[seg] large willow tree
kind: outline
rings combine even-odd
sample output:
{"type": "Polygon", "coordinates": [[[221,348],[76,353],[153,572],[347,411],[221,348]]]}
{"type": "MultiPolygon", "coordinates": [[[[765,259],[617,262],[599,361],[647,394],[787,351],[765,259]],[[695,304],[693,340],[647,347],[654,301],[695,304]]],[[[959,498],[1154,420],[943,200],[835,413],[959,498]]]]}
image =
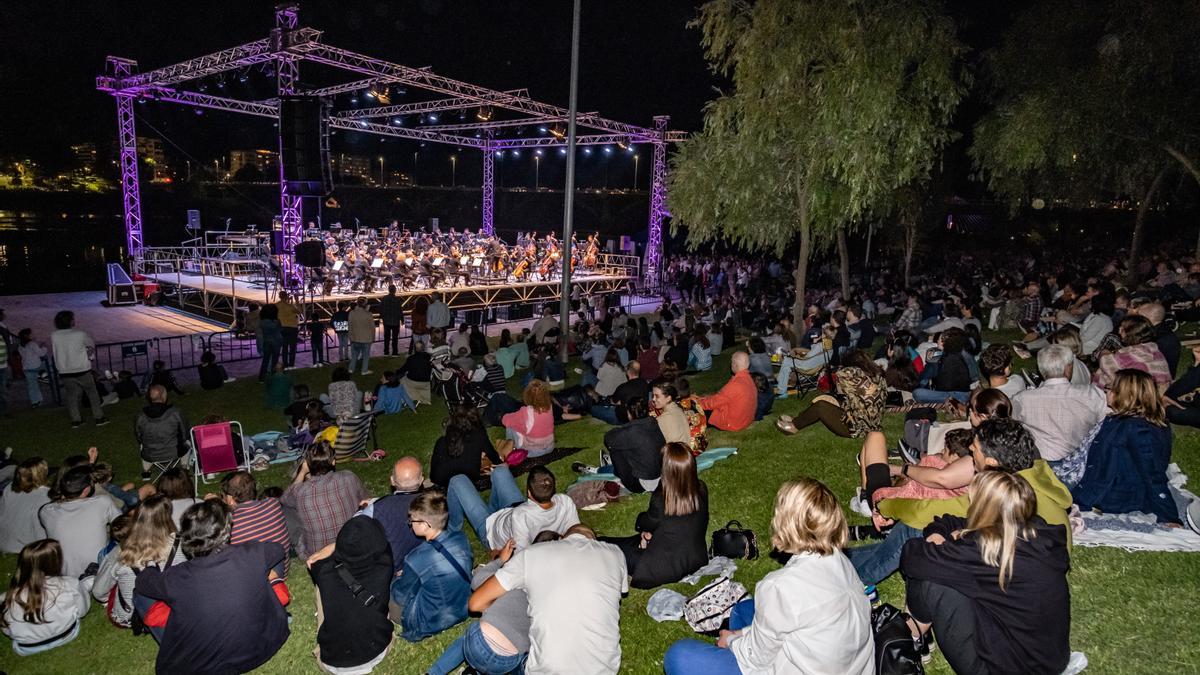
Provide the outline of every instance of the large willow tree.
{"type": "Polygon", "coordinates": [[[733,89],[706,105],[704,129],[685,142],[674,157],[668,195],[674,226],[684,225],[690,246],[721,237],[748,250],[768,250],[778,254],[799,237],[794,316],[802,317],[808,260],[815,247],[828,247],[841,232],[870,217],[882,217],[896,202],[893,192],[923,182],[951,133],[947,126],[965,88],[959,62],[962,51],[953,24],[932,0],[713,0],[704,4],[693,25],[700,28],[707,59],[715,73],[731,77],[733,89]]]}

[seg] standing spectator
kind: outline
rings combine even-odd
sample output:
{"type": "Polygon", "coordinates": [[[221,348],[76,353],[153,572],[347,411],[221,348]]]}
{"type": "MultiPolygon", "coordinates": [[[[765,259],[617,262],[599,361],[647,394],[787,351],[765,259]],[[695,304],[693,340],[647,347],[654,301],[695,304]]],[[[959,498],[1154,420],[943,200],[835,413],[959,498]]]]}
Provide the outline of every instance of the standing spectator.
{"type": "MultiPolygon", "coordinates": [[[[271,497],[256,498],[257,486],[254,476],[246,471],[236,471],[223,478],[221,485],[222,499],[232,512],[231,521],[230,544],[235,545],[256,541],[280,544],[285,551],[291,551],[291,546],[283,510],[279,500],[271,497]]],[[[274,568],[277,576],[287,579],[289,559],[285,557],[284,561],[274,568]]]]}
{"type": "Polygon", "coordinates": [[[418,295],[413,302],[411,313],[412,333],[410,340],[409,353],[413,352],[417,341],[420,340],[427,342],[429,333],[427,318],[429,303],[428,299],[426,295],[418,295]]]}
{"type": "Polygon", "coordinates": [[[10,373],[9,369],[10,353],[16,346],[12,344],[11,333],[3,323],[4,313],[0,308],[0,417],[6,417],[8,404],[7,399],[7,391],[9,383],[10,373]]]}
{"type": "Polygon", "coordinates": [[[108,523],[122,514],[113,499],[105,495],[93,495],[92,465],[84,464],[68,470],[59,481],[60,494],[57,500],[43,505],[38,512],[38,518],[48,537],[59,541],[62,546],[63,575],[77,577],[83,573],[89,565],[97,561],[98,555],[108,542],[108,523]]]}
{"type": "Polygon", "coordinates": [[[393,575],[393,564],[387,540],[380,524],[369,518],[353,518],[338,532],[336,549],[329,558],[312,562],[310,572],[318,596],[317,645],[316,655],[322,671],[329,672],[365,674],[371,672],[386,656],[393,640],[393,626],[388,617],[388,604],[386,600],[393,575]]]}
{"type": "Polygon", "coordinates": [[[368,308],[366,297],[360,297],[356,302],[355,308],[349,314],[351,353],[349,364],[349,372],[353,373],[357,365],[361,362],[361,375],[371,375],[369,368],[370,351],[375,338],[375,325],[373,316],[368,308]]]}
{"type": "Polygon", "coordinates": [[[139,452],[142,462],[142,480],[149,480],[152,465],[170,463],[185,455],[188,449],[189,426],[181,411],[168,402],[166,389],[159,385],[152,385],[148,392],[148,403],[139,415],[135,423],[135,436],[139,446],[139,452]]]}
{"type": "Polygon", "coordinates": [[[338,531],[345,522],[356,513],[363,502],[370,498],[370,494],[355,473],[348,471],[336,471],[336,459],[333,450],[327,442],[319,441],[309,449],[291,484],[283,493],[280,502],[289,516],[289,536],[299,557],[306,558],[312,553],[334,542],[338,531]]]}
{"type": "MultiPolygon", "coordinates": [[[[18,333],[18,349],[25,377],[28,396],[32,408],[36,408],[40,406],[43,400],[39,378],[46,370],[45,360],[48,353],[45,347],[34,339],[30,328],[25,328],[18,333]]],[[[7,367],[7,357],[0,354],[0,363],[7,367]]],[[[0,382],[0,388],[7,388],[7,381],[0,382]]],[[[4,410],[0,408],[0,415],[4,410]]],[[[0,392],[0,397],[5,396],[0,392]]],[[[0,349],[6,348],[0,345],[0,349]]]]}
{"type": "Polygon", "coordinates": [[[399,355],[398,344],[399,336],[403,321],[403,313],[401,300],[396,296],[396,288],[393,284],[389,284],[386,295],[380,300],[380,319],[383,326],[384,355],[399,355]]]}
{"type": "Polygon", "coordinates": [[[278,320],[280,324],[282,337],[282,352],[281,357],[285,368],[294,368],[295,362],[299,331],[300,313],[296,306],[290,301],[290,297],[286,291],[280,291],[278,300],[275,304],[278,314],[278,320]]]}
{"type": "Polygon", "coordinates": [[[409,520],[416,535],[425,540],[405,556],[402,570],[391,586],[392,617],[401,625],[401,636],[412,643],[437,634],[467,618],[467,601],[471,591],[469,571],[473,566],[473,556],[469,542],[462,532],[447,529],[447,498],[442,491],[436,489],[420,493],[409,506],[409,520]]]}
{"type": "Polygon", "coordinates": [[[39,457],[31,457],[18,464],[12,483],[0,494],[0,553],[19,553],[26,545],[46,537],[45,531],[38,517],[39,509],[50,501],[47,461],[39,457]]]}
{"type": "Polygon", "coordinates": [[[13,651],[19,656],[27,656],[50,650],[72,641],[78,636],[80,627],[79,621],[89,611],[90,601],[86,593],[82,592],[78,578],[63,569],[63,555],[60,543],[52,539],[41,539],[26,546],[21,550],[10,588],[0,607],[0,627],[5,635],[11,638],[13,651]]]}
{"type": "Polygon", "coordinates": [[[320,316],[315,307],[308,315],[307,328],[309,332],[310,348],[313,367],[328,363],[325,352],[325,339],[328,327],[326,323],[320,316]]]}
{"type": "Polygon", "coordinates": [[[757,403],[757,390],[749,372],[749,357],[746,352],[738,351],[733,354],[731,361],[732,376],[718,393],[701,399],[701,404],[704,410],[711,411],[708,421],[709,425],[727,431],[739,431],[749,426],[754,420],[757,403]]]}
{"type": "Polygon", "coordinates": [[[429,305],[426,314],[426,322],[428,329],[432,330],[437,329],[441,329],[444,333],[451,322],[451,315],[449,307],[444,301],[440,292],[433,294],[433,300],[429,305]]]}
{"type": "MultiPolygon", "coordinates": [[[[95,348],[92,338],[84,331],[75,327],[74,312],[64,310],[56,314],[54,321],[56,329],[51,335],[51,346],[55,367],[63,385],[66,404],[73,428],[77,428],[83,424],[79,408],[80,398],[86,394],[96,426],[103,426],[109,422],[102,412],[101,401],[92,372],[92,360],[95,348]]],[[[3,373],[0,377],[0,386],[7,388],[7,353],[3,362],[3,373]]],[[[0,394],[0,415],[5,412],[4,394],[0,394]]]]}
{"type": "Polygon", "coordinates": [[[474,612],[483,612],[508,591],[523,590],[527,595],[531,625],[529,633],[531,645],[524,671],[532,675],[547,675],[561,673],[618,673],[621,657],[619,617],[621,595],[629,590],[625,559],[616,546],[598,541],[592,529],[580,523],[568,529],[562,540],[543,543],[517,551],[507,563],[470,596],[469,609],[474,612]]]}
{"type": "Polygon", "coordinates": [[[276,371],[276,366],[280,361],[280,353],[283,343],[283,336],[276,305],[266,305],[261,309],[256,335],[257,347],[261,356],[261,361],[258,382],[265,382],[268,375],[276,371]]]}
{"type": "Polygon", "coordinates": [[[342,362],[348,361],[350,356],[350,332],[349,313],[350,303],[344,302],[340,302],[331,316],[330,322],[338,341],[338,360],[342,362]]]}
{"type": "Polygon", "coordinates": [[[722,630],[715,646],[692,639],[675,642],[664,655],[664,671],[669,675],[699,672],[716,674],[759,673],[833,673],[868,675],[874,672],[874,647],[871,629],[871,608],[858,575],[841,551],[849,537],[845,516],[832,491],[814,479],[804,478],[784,483],[776,496],[771,531],[773,548],[791,555],[784,567],[768,574],[756,585],[754,598],[736,604],[729,619],[729,630],[722,630]]]}

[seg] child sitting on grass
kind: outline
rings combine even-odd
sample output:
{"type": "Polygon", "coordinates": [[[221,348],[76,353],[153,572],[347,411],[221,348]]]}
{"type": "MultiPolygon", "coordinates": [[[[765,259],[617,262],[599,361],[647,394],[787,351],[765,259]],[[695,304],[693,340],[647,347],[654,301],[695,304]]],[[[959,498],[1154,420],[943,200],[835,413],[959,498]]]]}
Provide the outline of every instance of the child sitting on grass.
{"type": "Polygon", "coordinates": [[[19,554],[16,571],[0,609],[0,630],[12,640],[13,652],[22,657],[50,650],[72,641],[79,635],[79,619],[86,614],[90,606],[89,598],[81,591],[79,579],[63,576],[63,553],[58,540],[42,539],[26,545],[19,554]]]}
{"type": "MultiPolygon", "coordinates": [[[[943,469],[955,461],[965,457],[970,461],[970,447],[974,437],[974,429],[955,429],[946,432],[944,450],[939,454],[926,454],[916,466],[938,469],[943,469]]],[[[916,499],[950,499],[965,493],[968,486],[957,488],[944,488],[930,487],[911,479],[903,478],[900,485],[893,487],[876,489],[875,494],[876,501],[895,498],[916,499]]]]}

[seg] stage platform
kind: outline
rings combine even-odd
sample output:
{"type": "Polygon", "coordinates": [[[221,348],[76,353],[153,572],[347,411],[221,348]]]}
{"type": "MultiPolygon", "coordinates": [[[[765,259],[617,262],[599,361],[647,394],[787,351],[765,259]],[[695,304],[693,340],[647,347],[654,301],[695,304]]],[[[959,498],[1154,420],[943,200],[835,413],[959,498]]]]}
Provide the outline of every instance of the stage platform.
{"type": "MultiPolygon", "coordinates": [[[[280,288],[248,277],[223,277],[179,270],[165,273],[143,273],[147,281],[158,285],[162,293],[162,304],[217,321],[232,323],[238,310],[253,302],[261,304],[276,302],[280,288]]],[[[561,295],[561,282],[558,278],[544,281],[534,281],[448,286],[402,290],[396,291],[407,314],[417,298],[440,294],[452,310],[482,310],[558,300],[561,295]]],[[[578,289],[580,297],[630,292],[638,280],[635,274],[580,272],[572,277],[572,289],[578,289]]],[[[296,300],[314,306],[321,315],[327,317],[335,311],[337,304],[363,297],[375,300],[386,295],[386,287],[369,293],[332,293],[324,296],[319,289],[307,293],[296,300]]]]}

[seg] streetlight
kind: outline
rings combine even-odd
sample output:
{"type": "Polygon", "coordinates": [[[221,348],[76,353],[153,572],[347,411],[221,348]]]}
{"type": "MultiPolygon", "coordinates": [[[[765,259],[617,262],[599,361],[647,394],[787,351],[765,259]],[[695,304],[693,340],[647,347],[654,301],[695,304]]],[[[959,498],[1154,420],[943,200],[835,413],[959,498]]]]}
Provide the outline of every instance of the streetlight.
{"type": "Polygon", "coordinates": [[[638,167],[640,156],[639,154],[634,154],[634,160],[635,168],[633,182],[633,188],[636,192],[637,187],[638,167]]]}
{"type": "Polygon", "coordinates": [[[456,155],[451,155],[450,159],[452,166],[452,182],[451,187],[454,187],[456,183],[456,155]]]}
{"type": "Polygon", "coordinates": [[[540,160],[543,154],[542,150],[539,149],[535,151],[535,191],[540,190],[540,160]]]}
{"type": "Polygon", "coordinates": [[[380,185],[383,186],[385,185],[384,174],[384,157],[380,156],[378,159],[380,166],[380,185]]]}

